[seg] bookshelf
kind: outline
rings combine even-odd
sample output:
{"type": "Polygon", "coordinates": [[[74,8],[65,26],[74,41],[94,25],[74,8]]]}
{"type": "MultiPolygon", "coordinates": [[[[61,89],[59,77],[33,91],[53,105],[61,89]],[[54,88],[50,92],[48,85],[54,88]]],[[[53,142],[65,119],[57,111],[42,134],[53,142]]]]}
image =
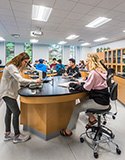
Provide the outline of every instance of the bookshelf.
{"type": "Polygon", "coordinates": [[[116,73],[121,72],[125,72],[125,48],[119,48],[121,49],[117,49],[107,50],[103,52],[91,53],[89,54],[94,54],[98,55],[98,56],[101,61],[102,58],[105,62],[105,66],[106,64],[107,68],[114,68],[116,73]]]}

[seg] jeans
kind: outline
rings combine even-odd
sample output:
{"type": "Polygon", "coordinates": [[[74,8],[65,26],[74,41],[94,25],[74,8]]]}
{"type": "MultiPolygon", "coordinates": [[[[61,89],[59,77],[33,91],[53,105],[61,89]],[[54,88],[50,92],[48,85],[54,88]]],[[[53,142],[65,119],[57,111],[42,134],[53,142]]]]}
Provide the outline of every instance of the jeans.
{"type": "Polygon", "coordinates": [[[20,112],[16,99],[13,99],[9,97],[5,96],[6,97],[3,97],[4,102],[5,100],[6,106],[6,111],[5,120],[5,124],[6,132],[10,132],[11,130],[11,114],[13,114],[13,126],[15,134],[16,135],[20,134],[19,127],[19,118],[20,112]]]}

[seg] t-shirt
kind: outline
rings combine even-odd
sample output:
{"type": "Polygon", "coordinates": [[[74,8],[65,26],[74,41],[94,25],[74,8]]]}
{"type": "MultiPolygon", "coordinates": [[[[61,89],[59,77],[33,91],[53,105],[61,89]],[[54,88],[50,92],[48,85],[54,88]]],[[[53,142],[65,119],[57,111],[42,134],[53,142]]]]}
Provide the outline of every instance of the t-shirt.
{"type": "Polygon", "coordinates": [[[79,68],[75,66],[75,68],[69,67],[66,72],[67,72],[68,75],[74,75],[74,77],[79,78],[77,77],[81,77],[81,75],[79,71],[79,68]]]}
{"type": "Polygon", "coordinates": [[[50,68],[53,68],[53,70],[56,70],[56,67],[57,63],[54,64],[53,62],[50,66],[50,68]]]}

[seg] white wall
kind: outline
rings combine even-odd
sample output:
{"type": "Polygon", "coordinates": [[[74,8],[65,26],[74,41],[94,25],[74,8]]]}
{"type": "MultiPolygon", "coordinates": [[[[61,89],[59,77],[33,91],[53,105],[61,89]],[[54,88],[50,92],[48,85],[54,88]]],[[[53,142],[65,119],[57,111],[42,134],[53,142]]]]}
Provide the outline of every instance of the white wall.
{"type": "Polygon", "coordinates": [[[82,61],[83,59],[85,63],[87,56],[88,53],[90,53],[90,48],[84,47],[82,47],[82,54],[80,58],[82,61]]]}
{"type": "Polygon", "coordinates": [[[44,59],[48,61],[49,59],[49,53],[48,55],[49,51],[49,47],[48,49],[49,45],[48,45],[34,44],[33,47],[33,62],[34,64],[35,60],[42,59],[44,59]]]}
{"type": "Polygon", "coordinates": [[[125,48],[125,40],[121,40],[119,41],[108,43],[101,45],[100,45],[90,48],[89,53],[95,53],[97,48],[101,48],[102,46],[102,48],[107,47],[105,48],[110,47],[110,49],[124,48],[125,48]]]}
{"type": "MultiPolygon", "coordinates": [[[[32,56],[33,62],[34,64],[35,60],[37,60],[41,58],[42,58],[48,61],[49,59],[49,45],[33,44],[33,54],[32,56]]],[[[69,63],[70,53],[70,47],[68,46],[64,46],[63,48],[62,63],[66,65],[69,63]]],[[[5,57],[6,57],[5,44],[6,43],[2,42],[0,44],[0,58],[2,61],[2,65],[5,65],[6,62],[5,57]]],[[[24,44],[22,43],[15,43],[15,56],[23,52],[24,52],[24,44]]],[[[86,56],[83,56],[83,53],[85,54],[82,49],[82,47],[77,47],[76,56],[76,63],[79,63],[79,60],[82,59],[84,59],[82,58],[86,56]]]]}

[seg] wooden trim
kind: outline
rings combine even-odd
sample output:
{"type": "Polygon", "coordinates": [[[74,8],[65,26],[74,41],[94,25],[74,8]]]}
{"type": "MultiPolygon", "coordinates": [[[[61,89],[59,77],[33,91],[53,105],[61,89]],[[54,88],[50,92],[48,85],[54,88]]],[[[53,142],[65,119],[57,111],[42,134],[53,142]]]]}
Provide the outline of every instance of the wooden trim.
{"type": "Polygon", "coordinates": [[[88,94],[84,92],[80,92],[82,93],[70,94],[71,95],[56,96],[42,97],[28,97],[20,96],[20,100],[22,103],[31,104],[42,104],[40,103],[44,104],[57,103],[70,101],[84,97],[88,94]]]}

